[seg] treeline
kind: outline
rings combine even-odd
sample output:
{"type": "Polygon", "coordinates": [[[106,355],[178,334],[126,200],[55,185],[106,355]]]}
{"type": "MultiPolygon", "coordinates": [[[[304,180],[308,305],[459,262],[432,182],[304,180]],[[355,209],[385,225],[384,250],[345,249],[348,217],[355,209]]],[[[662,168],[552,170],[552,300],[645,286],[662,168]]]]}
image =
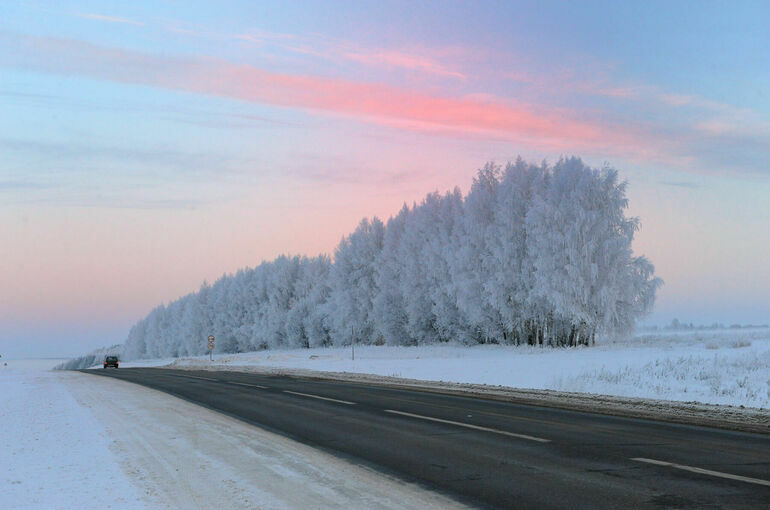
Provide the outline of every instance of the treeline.
{"type": "Polygon", "coordinates": [[[657,325],[645,326],[637,329],[644,331],[657,331],[661,329],[665,331],[691,331],[735,329],[755,329],[770,328],[769,324],[745,324],[733,323],[728,325],[718,322],[714,322],[710,324],[699,324],[680,322],[676,317],[670,323],[661,327],[657,325]]]}
{"type": "Polygon", "coordinates": [[[223,278],[165,306],[160,305],[131,329],[123,349],[126,359],[204,354],[207,335],[215,335],[219,352],[242,352],[263,349],[346,345],[353,341],[370,344],[410,345],[453,341],[467,344],[494,343],[564,346],[591,344],[598,333],[627,332],[652,306],[660,279],[654,277],[654,267],[643,257],[633,257],[631,246],[639,219],[626,217],[626,185],[613,168],[591,169],[576,158],[562,159],[553,166],[528,164],[520,159],[503,167],[490,163],[479,170],[466,197],[458,189],[444,194],[431,193],[419,204],[405,207],[385,224],[378,219],[364,219],[353,233],[341,240],[332,259],[325,257],[284,256],[223,278]]]}
{"type": "Polygon", "coordinates": [[[561,160],[553,166],[528,164],[520,159],[503,167],[490,163],[479,170],[466,197],[458,191],[428,194],[420,204],[405,207],[385,224],[378,219],[364,219],[353,233],[341,240],[333,257],[283,256],[203,285],[199,291],[158,307],[132,327],[124,347],[125,359],[196,355],[205,353],[207,335],[216,335],[218,352],[242,352],[264,349],[348,345],[353,341],[368,344],[413,345],[453,341],[466,344],[497,343],[559,346],[592,345],[597,334],[630,331],[636,320],[651,310],[661,280],[655,277],[653,266],[643,257],[633,257],[631,246],[639,219],[626,217],[626,185],[613,168],[591,169],[575,158],[561,160]]]}
{"type": "Polygon", "coordinates": [[[73,370],[91,367],[95,365],[100,365],[103,363],[106,356],[118,356],[118,358],[122,359],[124,345],[119,344],[109,347],[99,348],[83,356],[66,361],[54,367],[54,369],[61,370],[73,370]]]}

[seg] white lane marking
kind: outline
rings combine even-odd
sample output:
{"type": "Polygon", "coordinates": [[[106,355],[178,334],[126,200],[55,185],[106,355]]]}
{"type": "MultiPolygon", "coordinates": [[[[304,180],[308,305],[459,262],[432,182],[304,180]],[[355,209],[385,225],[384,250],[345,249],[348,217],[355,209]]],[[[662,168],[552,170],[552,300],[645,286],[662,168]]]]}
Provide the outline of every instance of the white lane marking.
{"type": "Polygon", "coordinates": [[[330,398],[316,395],[297,392],[287,390],[283,390],[284,393],[287,393],[302,396],[323,400],[335,402],[348,405],[356,405],[356,403],[347,401],[330,398]]]}
{"type": "Polygon", "coordinates": [[[181,375],[178,377],[183,377],[199,379],[204,380],[214,381],[218,381],[218,379],[202,377],[189,375],[181,375]]]}
{"type": "Polygon", "coordinates": [[[252,384],[242,383],[238,382],[228,381],[232,384],[240,385],[242,386],[259,388],[264,389],[268,389],[268,387],[267,386],[252,384]]]}
{"type": "Polygon", "coordinates": [[[632,458],[630,460],[662,466],[665,466],[696,473],[740,481],[767,486],[770,486],[770,481],[766,480],[748,477],[721,472],[695,467],[647,458],[632,458]]]}
{"type": "Polygon", "coordinates": [[[543,443],[550,442],[550,440],[523,434],[519,434],[491,428],[454,421],[419,415],[400,411],[386,409],[385,412],[426,420],[449,424],[463,427],[478,430],[524,439],[543,443]]]}

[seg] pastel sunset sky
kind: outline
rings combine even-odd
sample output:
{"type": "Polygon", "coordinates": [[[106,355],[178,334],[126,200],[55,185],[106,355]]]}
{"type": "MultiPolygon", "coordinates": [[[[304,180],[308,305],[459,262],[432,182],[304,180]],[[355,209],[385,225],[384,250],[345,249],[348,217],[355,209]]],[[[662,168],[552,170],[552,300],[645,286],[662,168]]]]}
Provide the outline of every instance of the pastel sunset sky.
{"type": "Polygon", "coordinates": [[[326,254],[365,217],[386,218],[433,190],[468,189],[476,169],[491,160],[503,163],[520,155],[531,162],[577,154],[594,167],[609,162],[629,183],[630,214],[642,218],[634,252],[648,256],[665,282],[648,323],[688,322],[761,323],[770,322],[770,9],[768,2],[663,2],[365,1],[335,2],[133,1],[22,1],[0,3],[0,352],[4,357],[78,355],[91,348],[123,342],[130,326],[157,305],[198,289],[200,283],[283,254],[326,254]]]}

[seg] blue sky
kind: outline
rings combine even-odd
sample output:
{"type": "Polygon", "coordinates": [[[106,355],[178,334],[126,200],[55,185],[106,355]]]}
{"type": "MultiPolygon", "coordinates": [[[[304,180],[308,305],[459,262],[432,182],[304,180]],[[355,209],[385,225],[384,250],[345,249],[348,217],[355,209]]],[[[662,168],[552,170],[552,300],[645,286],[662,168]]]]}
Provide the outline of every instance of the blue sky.
{"type": "Polygon", "coordinates": [[[124,339],[129,326],[156,305],[196,289],[201,282],[284,253],[325,254],[365,216],[387,217],[429,191],[468,187],[475,170],[489,160],[504,161],[520,155],[532,161],[576,154],[592,165],[612,164],[629,182],[630,212],[643,221],[634,249],[650,258],[666,282],[649,322],[770,322],[770,37],[766,28],[770,7],[766,2],[316,2],[62,2],[22,1],[0,7],[0,245],[0,353],[67,355],[124,339]]]}

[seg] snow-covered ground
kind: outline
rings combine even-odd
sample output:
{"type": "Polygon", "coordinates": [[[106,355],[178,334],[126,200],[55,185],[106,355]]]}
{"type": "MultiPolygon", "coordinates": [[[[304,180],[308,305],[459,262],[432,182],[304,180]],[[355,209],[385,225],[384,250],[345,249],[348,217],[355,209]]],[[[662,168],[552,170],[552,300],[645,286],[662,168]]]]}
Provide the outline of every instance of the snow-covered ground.
{"type": "Polygon", "coordinates": [[[89,410],[81,405],[61,382],[73,375],[48,371],[57,362],[49,360],[10,360],[7,366],[0,366],[0,423],[2,427],[0,444],[0,507],[7,509],[46,508],[115,508],[136,509],[149,508],[143,501],[141,492],[123,471],[112,453],[113,440],[89,410]]]}
{"type": "Polygon", "coordinates": [[[46,370],[56,362],[12,362],[0,367],[0,423],[3,427],[0,442],[0,505],[1,509],[180,508],[457,508],[461,506],[444,497],[343,460],[180,399],[132,383],[73,372],[53,372],[46,370]]]}
{"type": "MultiPolygon", "coordinates": [[[[237,367],[305,369],[319,371],[371,374],[411,379],[481,384],[519,388],[556,390],[622,396],[764,408],[770,408],[770,329],[727,329],[683,332],[646,333],[621,342],[610,342],[591,347],[553,349],[521,346],[517,347],[488,345],[468,347],[445,345],[417,347],[356,346],[353,361],[350,348],[328,348],[289,350],[275,350],[230,355],[216,354],[213,365],[237,367]]],[[[178,367],[206,367],[212,365],[207,357],[185,358],[128,362],[121,366],[161,366],[171,364],[178,367]]]]}

